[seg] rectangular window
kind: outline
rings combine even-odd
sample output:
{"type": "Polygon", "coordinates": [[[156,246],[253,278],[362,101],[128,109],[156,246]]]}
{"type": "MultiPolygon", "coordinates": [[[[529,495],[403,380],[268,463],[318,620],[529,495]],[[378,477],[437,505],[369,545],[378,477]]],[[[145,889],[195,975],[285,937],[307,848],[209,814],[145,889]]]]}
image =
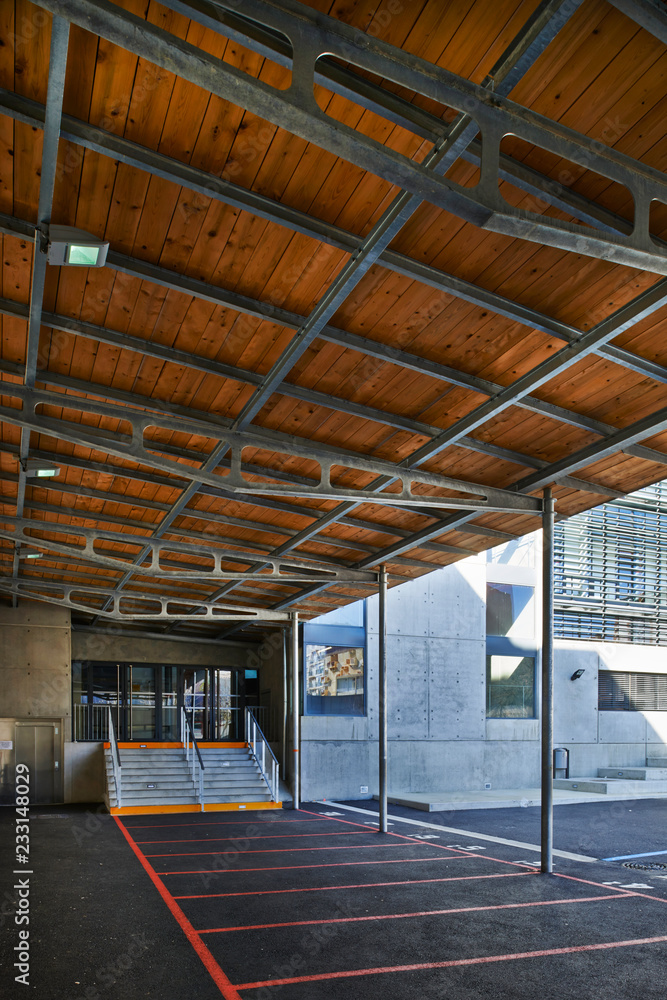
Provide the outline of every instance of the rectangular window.
{"type": "Polygon", "coordinates": [[[598,707],[600,711],[667,711],[667,675],[621,672],[599,670],[598,707]]]}
{"type": "Polygon", "coordinates": [[[534,634],[534,605],[533,601],[534,591],[531,587],[500,583],[487,583],[486,619],[486,635],[531,638],[534,634]]]}
{"type": "Polygon", "coordinates": [[[487,718],[535,718],[535,656],[488,654],[487,659],[487,718]]]}
{"type": "Polygon", "coordinates": [[[349,646],[308,643],[305,648],[306,666],[306,714],[364,715],[364,691],[365,669],[363,646],[349,646]]]}

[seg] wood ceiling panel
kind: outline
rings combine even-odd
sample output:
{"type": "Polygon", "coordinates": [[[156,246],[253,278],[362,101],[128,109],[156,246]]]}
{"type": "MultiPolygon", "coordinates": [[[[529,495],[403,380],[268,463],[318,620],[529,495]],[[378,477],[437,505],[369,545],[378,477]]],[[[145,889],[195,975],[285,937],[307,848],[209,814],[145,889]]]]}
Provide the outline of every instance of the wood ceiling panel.
{"type": "MultiPolygon", "coordinates": [[[[357,233],[367,234],[398,191],[389,182],[74,26],[63,106],[67,113],[357,233]]],[[[106,235],[113,249],[307,317],[340,275],[349,254],[106,157],[62,141],[52,219],[106,235]]],[[[602,0],[586,0],[512,93],[512,98],[663,170],[665,49],[602,0]]],[[[346,563],[383,551],[395,579],[413,577],[458,558],[458,552],[405,537],[443,522],[440,542],[466,553],[493,544],[494,537],[446,526],[454,512],[433,510],[432,516],[369,502],[354,505],[293,496],[230,499],[197,492],[163,535],[168,540],[210,538],[212,546],[282,548],[309,526],[294,555],[346,563]],[[349,509],[349,521],[317,527],[317,516],[349,509]]],[[[296,386],[338,397],[340,409],[268,391],[254,425],[399,463],[430,439],[347,411],[346,400],[445,429],[473,411],[487,396],[317,338],[282,376],[296,386]]],[[[397,250],[585,331],[656,283],[656,275],[478,229],[433,206],[423,203],[392,243],[397,250]]],[[[331,323],[360,336],[507,386],[562,349],[564,342],[374,264],[338,308],[331,323]]],[[[297,340],[295,331],[113,270],[48,269],[44,302],[48,310],[265,376],[297,340]]],[[[396,5],[392,0],[317,0],[311,6],[480,83],[537,6],[536,0],[459,0],[396,5]]],[[[110,543],[110,551],[129,551],[131,536],[155,530],[189,483],[107,455],[104,440],[93,451],[32,432],[30,445],[63,462],[57,481],[26,488],[28,516],[61,524],[106,526],[128,535],[128,544],[110,543]]],[[[254,396],[252,385],[60,331],[42,329],[39,365],[103,398],[154,402],[234,419],[254,396]]],[[[535,391],[536,396],[621,428],[667,405],[665,384],[590,355],[535,391]]],[[[473,438],[552,463],[602,438],[552,418],[509,405],[472,431],[473,438]]],[[[0,212],[36,219],[42,132],[0,115],[0,212]]],[[[126,0],[125,7],[276,88],[286,85],[288,71],[154,3],[126,0]]],[[[532,466],[475,451],[464,443],[447,446],[422,467],[495,487],[508,486],[527,476],[532,466]]],[[[517,158],[621,215],[629,215],[628,193],[589,170],[566,175],[567,162],[520,143],[511,144],[517,158]]],[[[253,580],[225,590],[241,606],[297,601],[306,616],[370,592],[347,584],[300,598],[303,585],[253,580]]],[[[0,46],[0,84],[45,103],[49,31],[42,26],[19,52],[0,46]]],[[[331,93],[325,96],[326,112],[418,160],[427,147],[418,135],[331,93]]],[[[665,473],[663,466],[614,453],[574,473],[616,489],[632,489],[665,473]]],[[[3,297],[29,302],[31,247],[28,241],[2,237],[3,297]]],[[[114,585],[121,573],[54,556],[25,567],[26,577],[114,585]]],[[[664,309],[617,337],[617,343],[645,358],[665,362],[664,309]]],[[[215,446],[212,437],[164,430],[149,432],[154,444],[193,467],[215,446]]],[[[2,315],[0,322],[5,381],[11,382],[25,357],[27,322],[2,315]]],[[[217,589],[213,582],[159,584],[136,570],[126,593],[206,598],[217,589]]],[[[248,450],[243,458],[297,477],[315,475],[315,462],[279,452],[248,450]]],[[[61,382],[62,406],[45,410],[113,436],[124,432],[122,400],[115,419],[69,409],[61,382]]],[[[6,498],[16,497],[19,429],[3,426],[0,459],[6,498]]],[[[501,513],[475,516],[475,524],[510,533],[536,530],[535,516],[501,513]]],[[[557,486],[558,512],[575,512],[605,497],[557,486]]],[[[504,182],[500,189],[511,202],[559,219],[569,217],[504,182]]],[[[387,88],[448,121],[454,114],[430,100],[385,82],[387,88]]],[[[476,168],[459,161],[448,176],[470,184],[476,168]]],[[[376,476],[347,470],[339,481],[360,487],[376,476]]],[[[20,0],[16,24],[41,12],[20,0]]],[[[3,31],[12,33],[12,3],[1,10],[3,31]]],[[[667,451],[667,434],[643,442],[667,451]]],[[[208,636],[220,631],[203,623],[188,627],[208,636]]],[[[667,229],[667,217],[655,216],[656,233],[667,229]]]]}

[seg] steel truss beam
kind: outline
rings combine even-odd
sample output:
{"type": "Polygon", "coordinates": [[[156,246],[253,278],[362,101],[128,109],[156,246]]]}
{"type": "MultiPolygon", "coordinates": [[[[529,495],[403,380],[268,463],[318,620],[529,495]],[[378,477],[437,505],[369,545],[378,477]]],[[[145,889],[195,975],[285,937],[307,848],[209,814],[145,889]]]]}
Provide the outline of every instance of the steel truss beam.
{"type": "MultiPolygon", "coordinates": [[[[568,343],[576,341],[583,331],[429,266],[403,258],[390,268],[399,273],[568,343]]],[[[289,328],[296,328],[307,318],[271,305],[111,251],[107,263],[123,273],[233,309],[246,315],[267,319],[289,328]]],[[[156,358],[255,386],[261,386],[262,377],[246,370],[154,343],[137,337],[46,311],[42,317],[42,325],[128,350],[140,352],[156,358]]],[[[485,379],[350,332],[325,325],[318,334],[321,339],[488,396],[497,393],[502,386],[485,379]]],[[[347,412],[416,433],[428,433],[429,425],[283,381],[274,390],[280,394],[334,409],[342,407],[347,412]]],[[[642,375],[667,384],[667,368],[614,344],[602,344],[593,352],[642,375]]],[[[595,430],[595,420],[531,396],[527,396],[516,404],[521,407],[582,428],[595,430]]],[[[25,239],[30,223],[0,214],[0,231],[25,239]]],[[[0,299],[0,312],[22,319],[27,319],[27,307],[11,300],[0,299]]],[[[402,256],[387,250],[392,259],[402,256]]]]}
{"type": "MultiPolygon", "coordinates": [[[[510,491],[466,482],[437,474],[405,469],[392,463],[250,427],[242,432],[226,429],[217,424],[124,408],[121,412],[107,404],[72,396],[29,389],[14,383],[1,381],[0,393],[21,402],[23,408],[0,407],[0,418],[7,422],[86,447],[105,451],[119,458],[137,462],[189,481],[222,487],[230,493],[315,497],[319,499],[350,499],[397,506],[432,506],[439,508],[528,511],[539,512],[541,503],[534,498],[517,496],[510,491]],[[231,465],[227,476],[160,457],[160,443],[147,437],[146,432],[152,428],[169,434],[183,432],[226,444],[231,453],[231,465]],[[279,482],[252,482],[242,473],[241,456],[245,448],[256,448],[271,452],[282,452],[318,463],[321,473],[310,488],[297,483],[286,485],[279,482]],[[62,418],[37,413],[45,405],[116,419],[130,425],[132,434],[108,434],[62,418]],[[336,468],[386,477],[401,484],[400,493],[378,493],[373,488],[350,489],[331,483],[336,468]],[[432,490],[443,489],[474,495],[459,498],[416,492],[415,486],[432,490]]],[[[192,460],[200,463],[209,456],[193,453],[192,460]]]]}
{"type": "MultiPolygon", "coordinates": [[[[39,370],[37,382],[44,384],[100,396],[105,399],[142,407],[147,405],[161,412],[178,413],[187,418],[198,419],[200,413],[187,407],[164,403],[135,394],[124,392],[43,370],[39,370]]],[[[475,452],[496,457],[504,461],[530,468],[541,468],[549,463],[529,455],[499,446],[465,435],[457,442],[457,446],[475,452]]],[[[567,476],[568,484],[574,488],[600,495],[614,496],[618,492],[596,483],[567,476]]],[[[310,487],[312,481],[279,470],[271,473],[271,477],[291,484],[296,483],[310,487]]],[[[368,409],[373,416],[367,414],[367,419],[373,419],[388,426],[398,426],[402,418],[376,417],[380,411],[364,407],[356,407],[360,410],[368,409]]],[[[613,433],[615,428],[582,417],[585,429],[600,433],[613,433]]],[[[193,459],[191,453],[173,446],[162,445],[163,453],[187,460],[193,459]]],[[[242,463],[242,472],[247,475],[267,476],[267,468],[249,463],[242,463]]],[[[19,365],[0,361],[0,370],[10,374],[19,374],[19,365]]],[[[335,406],[330,407],[340,412],[348,412],[343,400],[335,400],[335,406]]],[[[163,477],[153,477],[153,481],[160,485],[173,486],[173,482],[163,477]]],[[[219,463],[219,468],[230,468],[230,459],[224,458],[219,463]]],[[[442,429],[431,427],[429,437],[433,438],[442,429]]],[[[655,452],[656,460],[662,459],[667,465],[667,457],[655,452]]],[[[97,463],[90,463],[83,466],[92,471],[97,463]]],[[[414,433],[425,433],[412,427],[414,433]]],[[[0,299],[0,313],[4,310],[0,299]]],[[[413,421],[405,420],[409,426],[413,421]]],[[[109,472],[108,468],[99,471],[109,472]]]]}
{"type": "MultiPolygon", "coordinates": [[[[665,410],[613,434],[609,440],[589,446],[567,459],[555,463],[515,484],[515,490],[532,489],[556,480],[559,476],[593,463],[598,458],[615,451],[624,451],[637,440],[649,437],[663,428],[665,410]]],[[[602,343],[655,312],[667,302],[667,281],[662,280],[581,337],[578,349],[582,354],[590,353],[595,343],[602,343]]],[[[438,450],[456,441],[457,435],[466,433],[483,412],[481,422],[500,412],[509,404],[505,390],[449,429],[441,439],[438,450]]],[[[559,355],[537,366],[511,387],[519,394],[530,391],[553,376],[563,364],[563,355],[577,349],[570,347],[562,350],[559,355]]],[[[476,515],[461,514],[441,519],[410,536],[411,549],[462,526],[476,515]]],[[[349,514],[354,506],[350,504],[341,504],[291,541],[274,550],[274,554],[284,555],[291,545],[306,540],[309,531],[317,530],[318,525],[334,523],[337,515],[349,514]]],[[[399,542],[389,546],[374,555],[375,565],[401,554],[407,543],[399,542]]],[[[288,607],[298,603],[302,597],[310,596],[318,590],[311,588],[293,598],[281,601],[274,607],[288,607]]],[[[421,448],[409,461],[423,461],[430,456],[421,448]]],[[[356,564],[364,567],[365,559],[356,564]]]]}
{"type": "MultiPolygon", "coordinates": [[[[62,137],[85,147],[161,177],[195,192],[243,210],[352,253],[359,251],[363,241],[354,234],[199,169],[143,147],[123,138],[65,115],[63,119],[62,137]]],[[[512,319],[565,341],[575,339],[582,331],[526,307],[394,251],[386,248],[377,258],[384,267],[512,319]]],[[[501,175],[522,189],[536,195],[548,203],[571,212],[610,231],[631,233],[632,224],[504,154],[501,158],[501,175]]],[[[44,107],[36,102],[0,88],[0,111],[35,127],[43,127],[44,107]]],[[[606,344],[598,353],[642,374],[667,382],[667,369],[622,348],[606,344]]],[[[229,293],[229,306],[246,313],[244,302],[254,310],[248,313],[277,321],[291,327],[298,327],[306,318],[276,309],[270,304],[229,293]]],[[[112,254],[112,258],[126,274],[133,274],[131,258],[112,254]]],[[[464,158],[479,162],[478,145],[474,139],[462,154],[464,158]]],[[[336,337],[344,333],[328,326],[320,336],[335,343],[345,343],[336,337]]],[[[246,382],[258,385],[259,379],[246,372],[246,382]]],[[[463,384],[474,389],[474,377],[464,377],[463,384]]],[[[210,362],[222,374],[230,366],[210,362]]],[[[433,115],[433,128],[442,129],[442,122],[433,115]]],[[[289,395],[289,383],[283,383],[279,391],[289,395]]],[[[88,324],[79,324],[83,336],[88,324]]],[[[433,131],[431,137],[435,141],[440,133],[433,131]]],[[[46,315],[43,322],[51,326],[46,315]]],[[[139,268],[146,262],[136,261],[139,268]]]]}
{"type": "MultiPolygon", "coordinates": [[[[387,257],[395,260],[391,270],[568,343],[574,343],[583,331],[458,278],[387,250],[387,257]]],[[[123,273],[226,306],[244,314],[266,319],[289,328],[297,328],[305,321],[305,317],[142,261],[111,252],[107,263],[123,273]]],[[[129,350],[258,387],[263,378],[252,372],[69,317],[44,312],[41,323],[54,329],[129,350]]],[[[488,396],[499,392],[501,386],[488,380],[350,332],[325,325],[318,334],[321,339],[488,396]]],[[[341,408],[358,416],[415,433],[427,434],[434,429],[418,421],[283,381],[274,388],[280,394],[334,409],[341,408]]],[[[602,344],[593,352],[642,375],[667,384],[667,368],[614,344],[602,344]]],[[[518,406],[585,429],[595,430],[595,420],[531,396],[517,402],[518,406]]],[[[0,214],[0,230],[23,239],[30,223],[0,214]]],[[[0,312],[23,319],[28,316],[24,304],[0,298],[0,312]]]]}
{"type": "MultiPolygon", "coordinates": [[[[69,22],[56,16],[52,19],[46,106],[44,110],[44,125],[37,219],[37,224],[34,231],[32,267],[24,375],[24,381],[27,386],[34,387],[35,379],[47,265],[46,256],[48,231],[51,215],[55,185],[58,149],[69,41],[69,22]]],[[[22,516],[26,489],[25,465],[29,454],[29,432],[22,430],[20,445],[20,466],[16,508],[18,516],[22,516]]],[[[16,544],[13,562],[13,574],[18,574],[20,551],[20,545],[16,544]]]]}
{"type": "Polygon", "coordinates": [[[245,608],[230,604],[206,603],[199,599],[171,598],[153,596],[145,598],[132,594],[123,595],[109,589],[65,584],[54,584],[49,582],[0,577],[0,592],[60,605],[82,612],[113,620],[207,621],[216,622],[279,622],[289,620],[289,615],[275,610],[259,608],[245,608]],[[100,604],[101,599],[112,604],[112,610],[103,610],[100,604]]]}
{"type": "Polygon", "coordinates": [[[609,0],[609,2],[624,14],[653,35],[667,45],[667,13],[663,4],[658,0],[609,0]]]}
{"type": "MultiPolygon", "coordinates": [[[[228,525],[289,538],[297,534],[299,530],[269,523],[251,520],[186,507],[180,516],[216,525],[213,537],[229,544],[247,544],[232,536],[221,534],[219,527],[228,525]]],[[[124,506],[163,511],[169,511],[169,505],[145,497],[129,497],[125,494],[99,490],[51,480],[43,489],[51,491],[118,503],[124,506]]],[[[104,523],[113,523],[143,529],[157,527],[159,523],[89,512],[73,507],[44,504],[26,498],[25,505],[26,509],[104,523]]],[[[33,457],[66,466],[101,472],[106,475],[119,476],[118,467],[102,463],[94,463],[53,452],[32,449],[31,453],[33,457]]],[[[341,518],[338,523],[371,532],[404,538],[410,534],[410,530],[355,518],[341,518]]],[[[329,535],[313,536],[314,543],[345,549],[371,553],[380,546],[369,545],[356,539],[347,539],[329,535]]],[[[426,547],[435,552],[460,556],[475,554],[475,550],[446,544],[433,544],[426,547]]],[[[178,526],[171,529],[167,534],[193,538],[197,540],[211,540],[211,533],[198,532],[178,526]]],[[[396,565],[429,568],[432,563],[416,559],[400,559],[396,565]]],[[[311,556],[323,565],[345,566],[345,564],[319,556],[311,556]]],[[[0,441],[0,451],[15,455],[18,449],[0,441]]],[[[148,474],[132,470],[129,478],[150,481],[148,474]]],[[[242,501],[257,506],[265,506],[267,502],[263,499],[248,498],[242,501]]],[[[283,512],[304,515],[304,508],[293,506],[283,512]]],[[[3,477],[4,482],[17,482],[18,476],[6,473],[3,477]]],[[[271,552],[268,547],[252,544],[257,553],[271,552]]],[[[15,500],[8,498],[1,502],[6,506],[15,506],[15,500]]],[[[607,491],[617,496],[625,496],[617,491],[607,491]]],[[[310,554],[306,551],[301,554],[307,559],[310,554]]],[[[312,511],[309,516],[314,520],[316,515],[312,511]]],[[[394,568],[392,575],[401,575],[394,568]]]]}
{"type": "MultiPolygon", "coordinates": [[[[136,566],[136,575],[180,580],[235,579],[277,580],[284,583],[316,580],[352,583],[373,583],[376,575],[340,565],[307,562],[301,559],[277,560],[267,556],[270,572],[254,573],[240,567],[251,566],[262,552],[246,552],[218,547],[216,535],[211,535],[207,545],[158,539],[143,535],[109,531],[31,518],[21,518],[2,514],[0,520],[0,537],[12,541],[19,540],[25,545],[77,558],[95,565],[126,571],[136,557],[136,552],[124,555],[108,547],[114,545],[148,549],[148,557],[136,566]],[[177,555],[206,559],[209,567],[175,561],[177,555]],[[60,540],[44,537],[45,534],[63,536],[60,540]],[[226,569],[223,564],[237,565],[236,569],[226,569]],[[67,540],[73,536],[84,543],[67,540]]],[[[179,535],[178,529],[172,529],[172,534],[179,535]]]]}
{"type": "Polygon", "coordinates": [[[244,0],[243,16],[289,36],[295,54],[290,88],[279,91],[141,18],[103,0],[38,0],[39,5],[142,57],[149,51],[152,62],[226,100],[233,96],[234,103],[400,187],[421,200],[429,201],[481,228],[667,275],[667,256],[652,240],[648,226],[652,200],[667,202],[667,183],[661,173],[612,149],[601,149],[597,142],[431,64],[290,0],[244,0]],[[481,177],[475,189],[465,188],[331,118],[317,106],[314,93],[316,64],[322,56],[333,57],[471,116],[482,136],[481,177]],[[521,140],[625,186],[634,197],[635,221],[632,235],[611,234],[510,207],[499,191],[499,142],[509,133],[521,140]]]}

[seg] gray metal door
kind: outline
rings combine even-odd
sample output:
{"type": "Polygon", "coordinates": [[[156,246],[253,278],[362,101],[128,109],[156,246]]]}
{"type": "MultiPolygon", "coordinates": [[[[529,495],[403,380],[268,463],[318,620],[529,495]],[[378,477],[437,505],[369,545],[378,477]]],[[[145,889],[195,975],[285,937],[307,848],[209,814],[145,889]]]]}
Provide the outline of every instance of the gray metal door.
{"type": "Polygon", "coordinates": [[[46,804],[63,800],[60,791],[60,769],[62,765],[59,757],[60,737],[58,724],[49,722],[30,723],[26,722],[17,722],[15,728],[15,764],[27,764],[30,775],[30,802],[37,804],[46,804]]]}

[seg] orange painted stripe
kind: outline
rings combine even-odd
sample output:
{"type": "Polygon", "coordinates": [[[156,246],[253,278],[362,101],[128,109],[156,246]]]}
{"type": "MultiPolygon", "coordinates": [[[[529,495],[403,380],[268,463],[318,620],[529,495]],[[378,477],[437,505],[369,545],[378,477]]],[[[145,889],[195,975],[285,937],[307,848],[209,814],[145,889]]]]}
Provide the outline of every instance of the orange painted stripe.
{"type": "Polygon", "coordinates": [[[161,814],[192,813],[196,813],[200,812],[200,806],[197,804],[175,804],[173,805],[158,805],[136,806],[110,807],[110,814],[114,816],[144,815],[161,814]]]}
{"type": "MultiPolygon", "coordinates": [[[[157,742],[135,741],[129,741],[127,742],[118,742],[119,749],[142,749],[144,748],[149,750],[154,749],[183,749],[183,742],[157,742]]],[[[107,747],[109,744],[105,744],[107,747]]]]}
{"type": "Polygon", "coordinates": [[[389,914],[367,915],[355,917],[329,918],[239,926],[230,926],[198,930],[198,934],[220,933],[304,926],[389,920],[492,911],[542,906],[563,905],[607,900],[614,898],[630,898],[624,893],[617,893],[610,895],[602,895],[565,899],[535,901],[519,903],[442,909],[389,914]]]}
{"type": "Polygon", "coordinates": [[[245,749],[249,746],[247,742],[223,742],[219,741],[215,742],[209,741],[206,742],[198,741],[198,746],[202,749],[245,749]]]}
{"type": "Polygon", "coordinates": [[[242,1000],[238,992],[224,973],[181,909],[145,858],[120,820],[115,818],[117,824],[131,848],[195,951],[216,984],[225,1000],[242,1000]]]}
{"type": "MultiPolygon", "coordinates": [[[[127,742],[117,742],[118,747],[122,749],[136,749],[140,748],[153,749],[183,749],[184,745],[183,742],[153,742],[129,741],[127,742]]],[[[198,747],[206,749],[245,749],[249,746],[247,742],[198,742],[198,747]]],[[[110,749],[110,742],[104,741],[104,748],[110,749]]]]}
{"type": "Polygon", "coordinates": [[[400,972],[407,972],[449,968],[524,959],[536,958],[637,946],[667,942],[667,935],[658,937],[644,938],[541,950],[536,951],[451,960],[439,962],[410,964],[334,972],[239,984],[236,984],[236,989],[243,990],[292,984],[400,972]]]}
{"type": "Polygon", "coordinates": [[[204,811],[209,812],[243,810],[258,810],[283,809],[283,802],[247,802],[245,803],[205,803],[204,811]]]}
{"type": "MultiPolygon", "coordinates": [[[[161,805],[110,807],[110,814],[127,816],[134,815],[139,815],[191,813],[201,813],[201,808],[199,804],[185,804],[161,805]]],[[[247,803],[206,803],[204,812],[275,809],[282,809],[282,803],[260,803],[251,802],[247,803]]]]}

